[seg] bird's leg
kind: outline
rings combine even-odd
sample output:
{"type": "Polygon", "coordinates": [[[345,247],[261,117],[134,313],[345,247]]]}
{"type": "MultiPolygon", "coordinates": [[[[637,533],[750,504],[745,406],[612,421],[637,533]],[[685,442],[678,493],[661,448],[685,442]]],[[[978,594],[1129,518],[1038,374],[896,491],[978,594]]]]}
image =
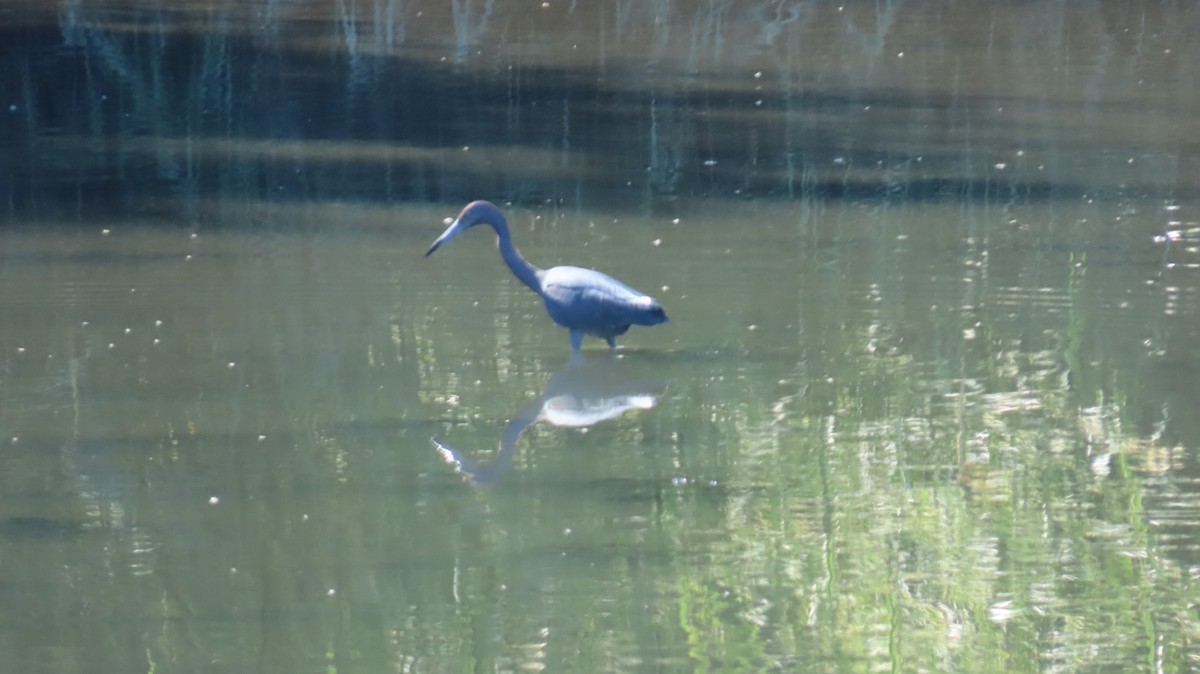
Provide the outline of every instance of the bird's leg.
{"type": "Polygon", "coordinates": [[[577,353],[580,351],[584,334],[582,331],[575,329],[571,329],[569,332],[572,353],[577,353]]]}

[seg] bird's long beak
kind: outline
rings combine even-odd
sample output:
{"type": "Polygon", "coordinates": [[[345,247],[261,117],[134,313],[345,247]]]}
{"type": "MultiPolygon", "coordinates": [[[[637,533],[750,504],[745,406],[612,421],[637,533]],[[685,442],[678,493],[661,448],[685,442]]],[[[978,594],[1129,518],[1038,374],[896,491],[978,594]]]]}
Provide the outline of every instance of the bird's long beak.
{"type": "Polygon", "coordinates": [[[427,257],[448,241],[465,229],[460,225],[461,220],[456,219],[435,241],[424,255],[427,257]]]}

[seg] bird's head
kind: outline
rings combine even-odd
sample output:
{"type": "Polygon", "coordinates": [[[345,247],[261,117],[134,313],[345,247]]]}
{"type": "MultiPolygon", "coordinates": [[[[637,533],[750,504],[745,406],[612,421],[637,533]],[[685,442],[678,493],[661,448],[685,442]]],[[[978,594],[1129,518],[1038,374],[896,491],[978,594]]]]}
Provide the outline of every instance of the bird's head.
{"type": "Polygon", "coordinates": [[[479,200],[468,204],[448,227],[435,241],[425,254],[426,258],[445,243],[464,231],[478,224],[489,224],[496,228],[506,224],[498,208],[489,201],[479,200]]]}

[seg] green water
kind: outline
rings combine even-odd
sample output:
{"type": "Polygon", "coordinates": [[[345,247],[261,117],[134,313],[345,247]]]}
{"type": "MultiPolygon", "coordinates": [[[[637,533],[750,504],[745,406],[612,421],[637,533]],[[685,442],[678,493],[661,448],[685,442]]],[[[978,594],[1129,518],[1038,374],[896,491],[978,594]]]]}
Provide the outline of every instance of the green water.
{"type": "Polygon", "coordinates": [[[1200,667],[1200,415],[1200,164],[1195,7],[1122,3],[887,3],[407,4],[403,3],[0,4],[7,123],[0,189],[0,670],[25,672],[356,671],[1186,672],[1200,667]],[[475,229],[424,259],[446,219],[474,197],[502,204],[521,250],[534,264],[594,266],[660,299],[672,322],[628,332],[615,355],[596,340],[573,362],[566,334],[501,263],[489,232],[475,229]]]}

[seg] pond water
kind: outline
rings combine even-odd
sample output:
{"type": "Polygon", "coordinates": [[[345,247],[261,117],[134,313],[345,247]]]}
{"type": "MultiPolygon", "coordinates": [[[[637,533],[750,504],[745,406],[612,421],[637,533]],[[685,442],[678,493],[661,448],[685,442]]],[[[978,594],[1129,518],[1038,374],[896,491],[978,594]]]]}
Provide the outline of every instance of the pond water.
{"type": "Polygon", "coordinates": [[[1195,671],[1200,664],[1200,272],[1200,9],[1191,3],[1063,2],[402,2],[398,0],[30,3],[0,0],[0,151],[0,670],[28,672],[863,671],[1195,671]],[[502,205],[521,250],[534,264],[595,266],[660,299],[672,322],[629,331],[614,354],[594,339],[572,360],[567,335],[501,263],[489,231],[471,230],[427,259],[422,254],[464,204],[480,197],[502,205]]]}

